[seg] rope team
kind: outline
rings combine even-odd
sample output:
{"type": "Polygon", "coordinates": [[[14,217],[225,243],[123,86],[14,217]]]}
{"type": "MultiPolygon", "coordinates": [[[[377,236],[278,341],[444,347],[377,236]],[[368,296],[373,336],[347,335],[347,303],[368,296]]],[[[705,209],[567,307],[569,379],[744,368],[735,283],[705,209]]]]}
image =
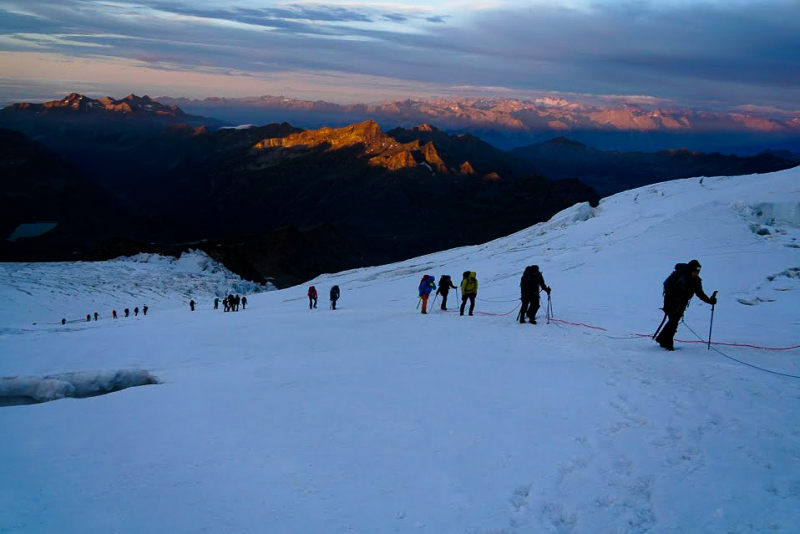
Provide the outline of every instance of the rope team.
{"type": "MultiPolygon", "coordinates": [[[[653,337],[664,350],[674,351],[674,336],[691,298],[695,296],[712,306],[711,327],[713,327],[713,315],[714,307],[717,302],[716,291],[709,298],[702,289],[702,280],[699,276],[701,265],[697,259],[689,262],[676,264],[674,270],[663,283],[664,310],[664,318],[653,337]]],[[[543,290],[548,296],[548,320],[551,320],[550,287],[545,282],[538,265],[532,265],[525,268],[520,281],[520,293],[521,307],[516,319],[521,324],[536,324],[536,315],[541,306],[540,295],[543,290]]],[[[433,275],[424,274],[418,287],[419,297],[417,308],[421,307],[421,313],[426,315],[429,296],[435,290],[434,305],[438,296],[442,296],[441,311],[447,311],[447,300],[450,289],[459,289],[453,284],[450,275],[442,275],[438,289],[433,275]]],[[[462,295],[461,300],[460,315],[464,315],[466,304],[470,303],[468,315],[473,317],[478,288],[476,271],[465,271],[460,286],[462,295]]],[[[709,329],[709,348],[712,330],[709,329]]]]}

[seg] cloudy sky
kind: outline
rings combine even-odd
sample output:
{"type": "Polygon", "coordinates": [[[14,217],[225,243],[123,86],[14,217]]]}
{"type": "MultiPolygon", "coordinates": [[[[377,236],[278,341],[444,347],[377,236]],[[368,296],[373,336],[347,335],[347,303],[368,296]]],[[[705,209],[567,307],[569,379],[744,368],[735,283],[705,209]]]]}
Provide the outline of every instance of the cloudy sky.
{"type": "Polygon", "coordinates": [[[698,107],[764,106],[800,111],[800,0],[657,0],[650,1],[570,0],[448,0],[284,2],[257,0],[0,0],[0,102],[49,98],[75,91],[93,95],[123,96],[129,93],[178,96],[241,96],[269,94],[346,103],[451,94],[527,96],[546,93],[616,97],[698,107]]]}

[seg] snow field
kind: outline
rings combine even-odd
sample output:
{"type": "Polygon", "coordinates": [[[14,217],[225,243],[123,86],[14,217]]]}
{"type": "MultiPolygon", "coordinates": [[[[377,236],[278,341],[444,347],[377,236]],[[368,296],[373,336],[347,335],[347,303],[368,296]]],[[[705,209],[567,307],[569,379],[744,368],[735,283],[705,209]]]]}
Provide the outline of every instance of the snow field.
{"type": "MultiPolygon", "coordinates": [[[[706,293],[719,289],[713,339],[776,347],[797,345],[800,280],[791,273],[800,265],[798,221],[787,215],[764,221],[740,205],[776,205],[800,199],[797,170],[766,175],[682,180],[643,188],[605,199],[597,209],[577,205],[547,222],[485,245],[451,250],[391,265],[320,276],[302,287],[248,296],[248,309],[234,314],[212,309],[206,298],[194,313],[162,283],[167,297],[144,318],[71,325],[18,326],[19,309],[0,303],[0,335],[0,376],[43,376],[56,373],[140,368],[156,374],[163,384],[98,397],[0,409],[0,425],[10,437],[0,447],[0,531],[47,532],[57,529],[91,532],[434,532],[438,533],[795,532],[800,519],[800,382],[737,364],[700,345],[679,344],[674,354],[629,334],[653,332],[660,321],[660,284],[677,261],[700,260],[706,293]],[[457,313],[418,314],[416,289],[422,274],[450,274],[457,284],[465,270],[477,270],[480,287],[476,311],[499,314],[460,318],[457,313]],[[603,331],[546,322],[541,308],[538,326],[514,323],[520,275],[529,264],[539,264],[552,293],[555,317],[604,327],[603,331]],[[327,310],[327,292],[334,283],[343,290],[337,312],[327,310]],[[313,283],[320,292],[319,310],[308,310],[305,289],[313,283]],[[766,225],[771,233],[760,236],[750,224],[766,225]]],[[[772,370],[800,376],[800,353],[725,347],[725,353],[772,370]]],[[[685,322],[707,336],[710,307],[694,300],[685,322]]],[[[53,307],[59,298],[29,289],[28,308],[53,307]]],[[[678,339],[694,337],[681,325],[678,339]]],[[[58,275],[50,273],[48,285],[58,285],[58,275]]]]}

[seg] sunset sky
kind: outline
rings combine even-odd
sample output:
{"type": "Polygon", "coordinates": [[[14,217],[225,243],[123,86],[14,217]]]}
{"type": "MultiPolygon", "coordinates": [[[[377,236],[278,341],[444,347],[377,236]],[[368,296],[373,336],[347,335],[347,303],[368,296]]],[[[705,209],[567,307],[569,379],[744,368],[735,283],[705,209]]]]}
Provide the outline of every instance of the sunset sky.
{"type": "Polygon", "coordinates": [[[228,2],[203,0],[0,0],[0,104],[23,100],[50,99],[71,92],[122,97],[128,93],[193,97],[272,95],[346,103],[441,95],[531,96],[549,92],[686,106],[725,108],[748,105],[782,109],[791,112],[800,111],[800,4],[797,0],[653,1],[564,0],[542,1],[494,0],[285,2],[249,0],[228,2]]]}

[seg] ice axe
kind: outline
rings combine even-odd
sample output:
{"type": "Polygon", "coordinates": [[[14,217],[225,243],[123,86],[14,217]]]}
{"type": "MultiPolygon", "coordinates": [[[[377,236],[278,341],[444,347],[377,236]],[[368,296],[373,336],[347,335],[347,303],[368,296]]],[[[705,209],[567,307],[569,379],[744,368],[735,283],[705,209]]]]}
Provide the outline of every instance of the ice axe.
{"type": "Polygon", "coordinates": [[[655,340],[660,331],[664,324],[667,318],[667,314],[665,310],[664,315],[664,316],[661,323],[655,332],[652,337],[653,340],[655,340]]]}

